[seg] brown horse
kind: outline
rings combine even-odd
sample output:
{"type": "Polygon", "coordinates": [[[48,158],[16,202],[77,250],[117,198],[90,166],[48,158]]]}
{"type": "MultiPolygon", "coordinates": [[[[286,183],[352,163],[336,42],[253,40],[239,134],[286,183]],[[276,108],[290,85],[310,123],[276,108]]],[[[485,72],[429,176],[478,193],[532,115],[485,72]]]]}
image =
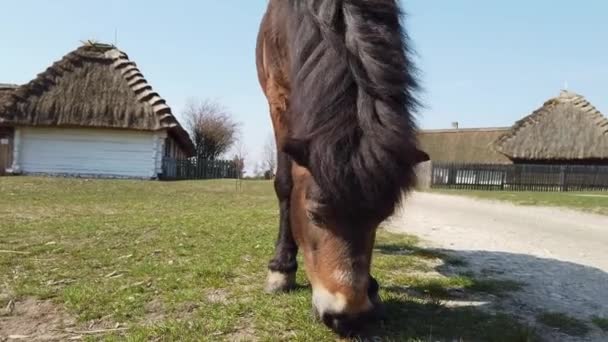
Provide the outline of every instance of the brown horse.
{"type": "Polygon", "coordinates": [[[295,286],[296,256],[299,248],[303,253],[306,273],[312,286],[314,312],[329,327],[342,334],[350,333],[355,326],[376,316],[381,303],[378,294],[378,283],[370,274],[372,252],[378,225],[393,213],[402,196],[414,183],[414,165],[429,158],[424,152],[418,150],[412,113],[417,105],[414,93],[417,89],[414,68],[408,54],[407,38],[401,24],[401,14],[396,0],[271,0],[261,24],[256,53],[259,81],[268,101],[278,149],[278,165],[275,186],[280,208],[280,225],[275,254],[268,266],[267,290],[271,292],[286,291],[295,286]]]}

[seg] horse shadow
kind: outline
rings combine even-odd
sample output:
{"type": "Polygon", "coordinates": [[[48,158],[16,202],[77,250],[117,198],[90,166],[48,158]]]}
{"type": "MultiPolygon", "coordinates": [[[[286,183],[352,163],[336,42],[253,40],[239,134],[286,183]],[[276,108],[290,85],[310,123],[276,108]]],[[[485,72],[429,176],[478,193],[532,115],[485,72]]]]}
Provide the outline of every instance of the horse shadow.
{"type": "Polygon", "coordinates": [[[608,339],[608,334],[594,327],[590,321],[592,316],[608,317],[608,273],[600,269],[574,263],[521,254],[486,251],[464,251],[444,249],[424,249],[405,244],[376,244],[375,254],[394,255],[413,254],[437,257],[443,261],[434,269],[440,274],[449,278],[466,276],[469,281],[464,288],[448,289],[431,284],[415,286],[404,286],[379,279],[386,308],[386,319],[377,326],[370,328],[355,339],[361,341],[392,341],[413,340],[436,341],[470,340],[477,341],[527,341],[553,339],[557,336],[566,339],[568,335],[560,335],[559,329],[546,327],[535,320],[539,314],[549,312],[560,312],[572,317],[581,317],[589,329],[587,337],[594,341],[608,339]]]}

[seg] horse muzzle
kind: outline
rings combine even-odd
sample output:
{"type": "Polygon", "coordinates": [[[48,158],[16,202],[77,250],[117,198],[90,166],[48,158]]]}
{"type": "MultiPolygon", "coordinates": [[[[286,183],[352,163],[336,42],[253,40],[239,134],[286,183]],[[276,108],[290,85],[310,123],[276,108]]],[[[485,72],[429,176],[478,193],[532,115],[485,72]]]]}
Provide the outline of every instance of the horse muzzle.
{"type": "Polygon", "coordinates": [[[378,293],[379,287],[377,281],[371,277],[367,295],[369,299],[369,304],[366,310],[356,313],[342,313],[336,310],[321,309],[317,303],[313,300],[313,315],[317,320],[322,322],[328,327],[339,335],[347,337],[362,331],[367,326],[372,323],[384,320],[386,317],[385,307],[378,293]]]}

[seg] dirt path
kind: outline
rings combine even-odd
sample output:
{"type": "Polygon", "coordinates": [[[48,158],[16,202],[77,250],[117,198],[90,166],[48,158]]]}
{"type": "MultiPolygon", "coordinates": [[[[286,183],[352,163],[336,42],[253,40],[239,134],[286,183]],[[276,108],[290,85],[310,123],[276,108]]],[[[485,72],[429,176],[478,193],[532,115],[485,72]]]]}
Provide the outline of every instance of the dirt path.
{"type": "Polygon", "coordinates": [[[590,320],[592,316],[608,317],[608,217],[589,214],[558,208],[515,206],[508,203],[478,200],[457,196],[423,193],[414,193],[405,201],[403,209],[391,220],[390,229],[419,236],[428,246],[438,248],[463,258],[474,273],[499,279],[509,279],[525,283],[523,289],[506,298],[498,299],[490,306],[503,308],[535,324],[535,318],[539,313],[549,311],[560,312],[587,322],[593,330],[584,338],[567,336],[538,325],[538,329],[550,339],[580,341],[608,341],[608,334],[592,326],[590,320]]]}

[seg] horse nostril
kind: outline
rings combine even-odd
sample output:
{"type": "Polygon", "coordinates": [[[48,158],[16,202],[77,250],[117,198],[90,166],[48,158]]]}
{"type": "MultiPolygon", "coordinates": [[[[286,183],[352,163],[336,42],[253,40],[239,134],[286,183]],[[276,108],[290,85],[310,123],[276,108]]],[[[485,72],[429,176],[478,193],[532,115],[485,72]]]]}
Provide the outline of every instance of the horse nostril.
{"type": "Polygon", "coordinates": [[[344,315],[334,314],[329,314],[325,313],[321,318],[322,322],[328,327],[338,334],[342,336],[350,336],[353,332],[353,327],[351,323],[354,322],[344,315]]]}
{"type": "Polygon", "coordinates": [[[324,324],[342,337],[348,337],[365,330],[368,324],[372,323],[378,320],[378,311],[375,309],[355,315],[333,314],[323,314],[321,320],[324,324]]]}
{"type": "Polygon", "coordinates": [[[331,314],[324,314],[321,319],[324,324],[333,329],[337,322],[337,319],[331,314]]]}

